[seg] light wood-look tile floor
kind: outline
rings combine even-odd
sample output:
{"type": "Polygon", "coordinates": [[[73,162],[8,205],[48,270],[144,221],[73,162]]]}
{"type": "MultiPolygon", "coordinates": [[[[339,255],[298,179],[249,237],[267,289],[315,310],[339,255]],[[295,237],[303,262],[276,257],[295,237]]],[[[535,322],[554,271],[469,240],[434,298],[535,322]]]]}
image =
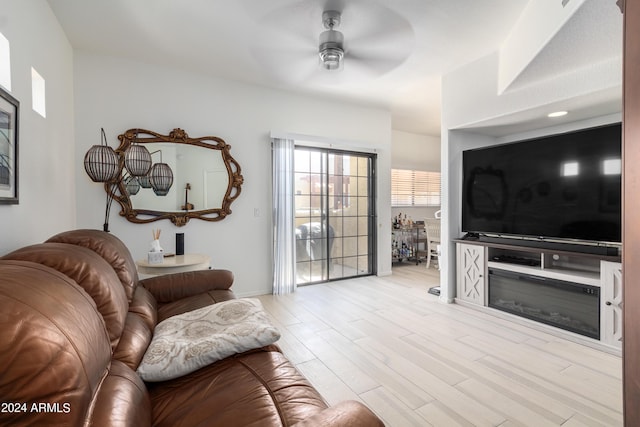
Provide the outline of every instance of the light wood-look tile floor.
{"type": "Polygon", "coordinates": [[[332,405],[346,399],[358,400],[370,407],[389,427],[426,426],[566,426],[622,426],[621,358],[455,304],[442,304],[426,290],[439,282],[438,270],[404,264],[393,269],[393,275],[386,277],[367,277],[299,288],[294,294],[282,296],[264,295],[259,298],[280,329],[282,337],[278,343],[287,356],[332,405]]]}

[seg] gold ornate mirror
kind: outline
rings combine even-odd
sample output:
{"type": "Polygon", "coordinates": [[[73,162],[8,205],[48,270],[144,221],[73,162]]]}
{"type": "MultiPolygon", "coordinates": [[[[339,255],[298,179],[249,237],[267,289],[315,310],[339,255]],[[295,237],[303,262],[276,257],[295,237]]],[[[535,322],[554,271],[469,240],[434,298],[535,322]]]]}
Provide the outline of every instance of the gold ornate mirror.
{"type": "Polygon", "coordinates": [[[130,129],[118,136],[121,145],[115,150],[119,157],[121,171],[117,185],[105,184],[105,189],[109,195],[119,202],[122,208],[120,215],[135,223],[146,223],[163,219],[169,219],[177,226],[184,226],[192,217],[208,221],[220,221],[231,213],[230,205],[239,196],[243,182],[240,166],[230,154],[230,145],[220,138],[212,136],[190,138],[184,130],[176,128],[167,135],[162,135],[145,129],[130,129]],[[148,177],[138,177],[130,176],[125,167],[125,151],[134,144],[144,145],[151,154],[154,163],[164,163],[170,167],[172,175],[172,182],[168,191],[156,192],[148,182],[148,177]]]}

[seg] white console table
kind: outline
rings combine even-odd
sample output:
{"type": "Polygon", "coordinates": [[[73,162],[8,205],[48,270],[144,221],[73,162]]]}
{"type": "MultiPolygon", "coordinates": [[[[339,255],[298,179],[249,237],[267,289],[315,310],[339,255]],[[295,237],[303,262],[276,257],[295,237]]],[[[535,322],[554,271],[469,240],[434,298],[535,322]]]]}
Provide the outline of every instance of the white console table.
{"type": "Polygon", "coordinates": [[[162,263],[158,264],[151,264],[145,259],[136,261],[139,273],[144,275],[153,276],[184,272],[211,269],[210,258],[208,255],[200,254],[187,254],[183,255],[179,255],[164,257],[162,263]]]}

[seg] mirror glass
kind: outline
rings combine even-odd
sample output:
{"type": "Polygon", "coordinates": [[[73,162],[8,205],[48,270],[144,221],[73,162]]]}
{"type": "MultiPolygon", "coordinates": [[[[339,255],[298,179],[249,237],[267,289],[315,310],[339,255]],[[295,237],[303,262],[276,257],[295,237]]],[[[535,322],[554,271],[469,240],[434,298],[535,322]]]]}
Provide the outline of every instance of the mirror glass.
{"type": "Polygon", "coordinates": [[[219,221],[231,213],[230,205],[239,195],[243,181],[239,165],[230,154],[230,146],[217,137],[190,138],[182,129],[175,129],[168,135],[161,135],[151,131],[140,129],[130,129],[118,137],[121,143],[116,151],[120,157],[121,172],[119,182],[114,186],[109,184],[104,187],[122,206],[121,215],[133,222],[142,223],[165,219],[169,219],[178,226],[184,225],[191,217],[211,221],[219,221]],[[165,195],[156,195],[147,177],[133,177],[124,166],[128,148],[134,143],[144,146],[151,154],[152,163],[166,163],[173,173],[173,183],[165,195]]]}
{"type": "MultiPolygon", "coordinates": [[[[146,188],[142,187],[134,194],[129,194],[133,209],[139,209],[169,212],[183,212],[187,210],[199,210],[218,209],[222,208],[223,200],[229,184],[229,176],[220,150],[212,150],[192,145],[168,143],[149,144],[148,149],[152,152],[159,150],[162,155],[162,162],[168,164],[173,173],[173,184],[166,196],[157,196],[151,187],[146,188]]],[[[160,153],[155,153],[151,155],[154,162],[160,161],[160,153]]],[[[125,168],[123,172],[123,180],[129,176],[125,168]]]]}

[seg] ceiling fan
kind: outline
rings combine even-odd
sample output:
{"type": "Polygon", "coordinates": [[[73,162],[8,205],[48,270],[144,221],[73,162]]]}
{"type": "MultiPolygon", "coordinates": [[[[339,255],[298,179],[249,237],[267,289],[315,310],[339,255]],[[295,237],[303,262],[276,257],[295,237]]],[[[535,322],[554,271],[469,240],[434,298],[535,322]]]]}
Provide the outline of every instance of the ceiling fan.
{"type": "Polygon", "coordinates": [[[326,31],[322,32],[320,36],[319,55],[322,67],[327,70],[339,70],[343,64],[344,52],[343,44],[344,42],[344,37],[342,33],[336,29],[340,24],[341,15],[340,11],[330,10],[322,13],[322,20],[326,31]]]}
{"type": "Polygon", "coordinates": [[[295,0],[267,12],[260,21],[261,27],[256,35],[259,44],[251,51],[263,70],[284,83],[307,83],[331,84],[360,81],[378,77],[392,70],[404,62],[413,51],[414,33],[410,23],[403,17],[380,2],[373,0],[329,1],[323,4],[308,0],[295,0]]]}

